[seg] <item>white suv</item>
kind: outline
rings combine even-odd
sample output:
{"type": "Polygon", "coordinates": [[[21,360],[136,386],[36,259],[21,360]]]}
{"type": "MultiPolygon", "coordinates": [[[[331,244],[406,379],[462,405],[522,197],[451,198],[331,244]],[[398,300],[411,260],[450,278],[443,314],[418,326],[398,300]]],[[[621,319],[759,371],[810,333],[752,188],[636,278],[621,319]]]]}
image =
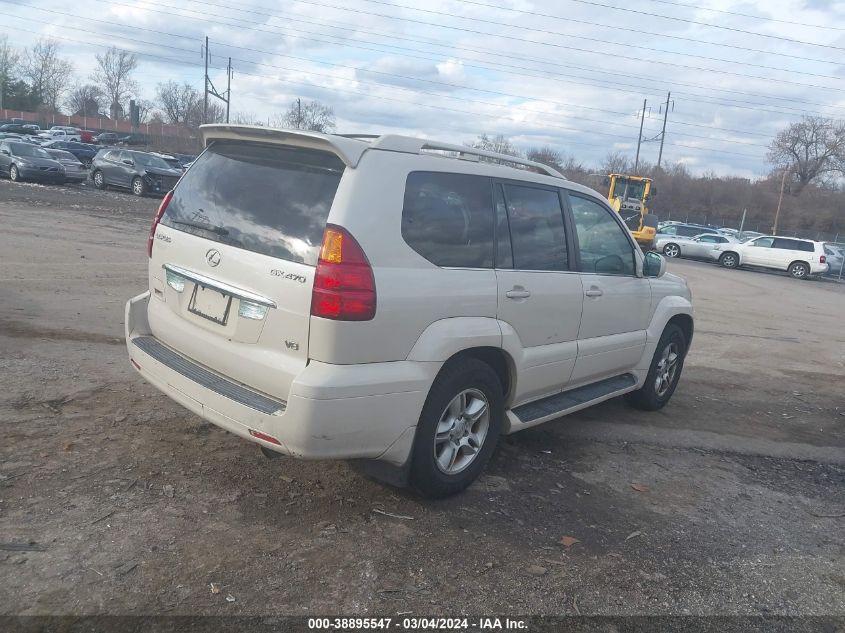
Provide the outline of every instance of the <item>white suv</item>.
{"type": "Polygon", "coordinates": [[[625,393],[639,408],[662,408],[676,387],[693,333],[691,295],[685,281],[665,272],[665,260],[654,252],[644,256],[604,198],[542,165],[478,150],[396,135],[368,139],[245,126],[211,125],[201,127],[207,148],[162,202],[149,235],[149,291],[130,300],[126,308],[126,341],[132,364],[149,382],[198,415],[269,450],[306,459],[359,459],[369,472],[396,483],[408,483],[427,496],[445,496],[465,488],[490,458],[500,434],[513,433],[625,393]]]}
{"type": "Polygon", "coordinates": [[[735,268],[745,265],[762,267],[789,272],[792,277],[800,279],[806,278],[810,275],[827,273],[828,267],[823,243],[810,240],[778,236],[762,236],[740,244],[727,244],[717,245],[715,249],[722,251],[718,261],[727,268],[735,268]]]}

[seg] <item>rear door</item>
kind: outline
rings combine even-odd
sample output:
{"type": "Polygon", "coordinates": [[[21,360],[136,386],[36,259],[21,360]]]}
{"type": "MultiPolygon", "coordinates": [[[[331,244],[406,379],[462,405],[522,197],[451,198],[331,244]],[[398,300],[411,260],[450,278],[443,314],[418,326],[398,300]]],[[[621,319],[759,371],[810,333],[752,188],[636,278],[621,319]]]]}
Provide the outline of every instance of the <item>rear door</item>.
{"type": "Polygon", "coordinates": [[[500,183],[495,186],[494,194],[497,216],[497,252],[498,318],[513,328],[521,344],[521,357],[517,359],[519,367],[516,397],[517,401],[562,390],[570,378],[577,354],[577,340],[583,297],[580,279],[571,264],[571,240],[566,231],[559,189],[524,183],[500,183]]]}
{"type": "Polygon", "coordinates": [[[286,400],[292,380],[307,364],[311,299],[314,272],[328,215],[344,170],[344,164],[332,153],[295,147],[234,141],[217,141],[198,158],[189,172],[180,181],[156,231],[150,269],[149,322],[154,335],[175,350],[217,372],[270,395],[286,400]]]}
{"type": "Polygon", "coordinates": [[[647,278],[637,276],[635,246],[628,232],[610,208],[591,198],[570,191],[568,199],[576,234],[578,267],[584,300],[578,339],[578,355],[572,377],[573,384],[591,382],[621,374],[632,368],[640,361],[645,345],[651,310],[651,285],[647,278]]]}

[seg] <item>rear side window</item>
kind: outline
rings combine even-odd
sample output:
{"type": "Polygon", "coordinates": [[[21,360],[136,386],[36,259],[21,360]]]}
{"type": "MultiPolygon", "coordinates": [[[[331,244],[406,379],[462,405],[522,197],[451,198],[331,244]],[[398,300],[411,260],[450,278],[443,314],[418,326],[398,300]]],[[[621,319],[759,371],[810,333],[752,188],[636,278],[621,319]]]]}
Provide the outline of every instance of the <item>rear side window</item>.
{"type": "Polygon", "coordinates": [[[513,253],[513,268],[521,270],[559,271],[568,270],[568,256],[563,218],[558,191],[506,184],[504,188],[513,253]]]}
{"type": "Polygon", "coordinates": [[[235,142],[216,142],[201,155],[176,188],[161,224],[212,240],[261,254],[310,265],[316,264],[326,223],[344,168],[342,161],[331,153],[298,148],[235,142]]]}
{"type": "Polygon", "coordinates": [[[437,266],[445,267],[492,268],[494,251],[493,228],[492,180],[486,177],[435,172],[412,172],[407,177],[402,217],[402,235],[407,244],[420,255],[437,266]]]}

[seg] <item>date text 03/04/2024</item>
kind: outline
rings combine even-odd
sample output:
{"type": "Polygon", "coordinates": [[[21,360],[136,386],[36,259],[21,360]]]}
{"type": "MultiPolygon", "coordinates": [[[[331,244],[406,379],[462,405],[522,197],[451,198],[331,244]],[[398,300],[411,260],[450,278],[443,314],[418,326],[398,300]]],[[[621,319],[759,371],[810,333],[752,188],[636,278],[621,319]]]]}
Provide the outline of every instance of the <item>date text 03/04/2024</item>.
{"type": "Polygon", "coordinates": [[[308,618],[308,628],[312,630],[359,631],[366,630],[470,630],[488,630],[492,631],[507,630],[527,630],[527,624],[524,620],[494,617],[468,618],[413,617],[397,618],[387,617],[379,618],[351,618],[308,618]]]}

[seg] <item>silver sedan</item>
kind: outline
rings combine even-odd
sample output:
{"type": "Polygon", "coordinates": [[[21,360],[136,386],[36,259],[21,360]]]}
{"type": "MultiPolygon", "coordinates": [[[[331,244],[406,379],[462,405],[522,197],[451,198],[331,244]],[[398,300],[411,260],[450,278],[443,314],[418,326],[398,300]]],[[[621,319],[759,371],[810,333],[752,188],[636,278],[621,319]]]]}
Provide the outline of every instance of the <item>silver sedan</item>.
{"type": "Polygon", "coordinates": [[[655,249],[669,258],[681,257],[696,258],[717,261],[722,252],[725,244],[738,243],[738,239],[718,233],[705,233],[692,237],[687,237],[658,234],[655,244],[655,249]]]}

